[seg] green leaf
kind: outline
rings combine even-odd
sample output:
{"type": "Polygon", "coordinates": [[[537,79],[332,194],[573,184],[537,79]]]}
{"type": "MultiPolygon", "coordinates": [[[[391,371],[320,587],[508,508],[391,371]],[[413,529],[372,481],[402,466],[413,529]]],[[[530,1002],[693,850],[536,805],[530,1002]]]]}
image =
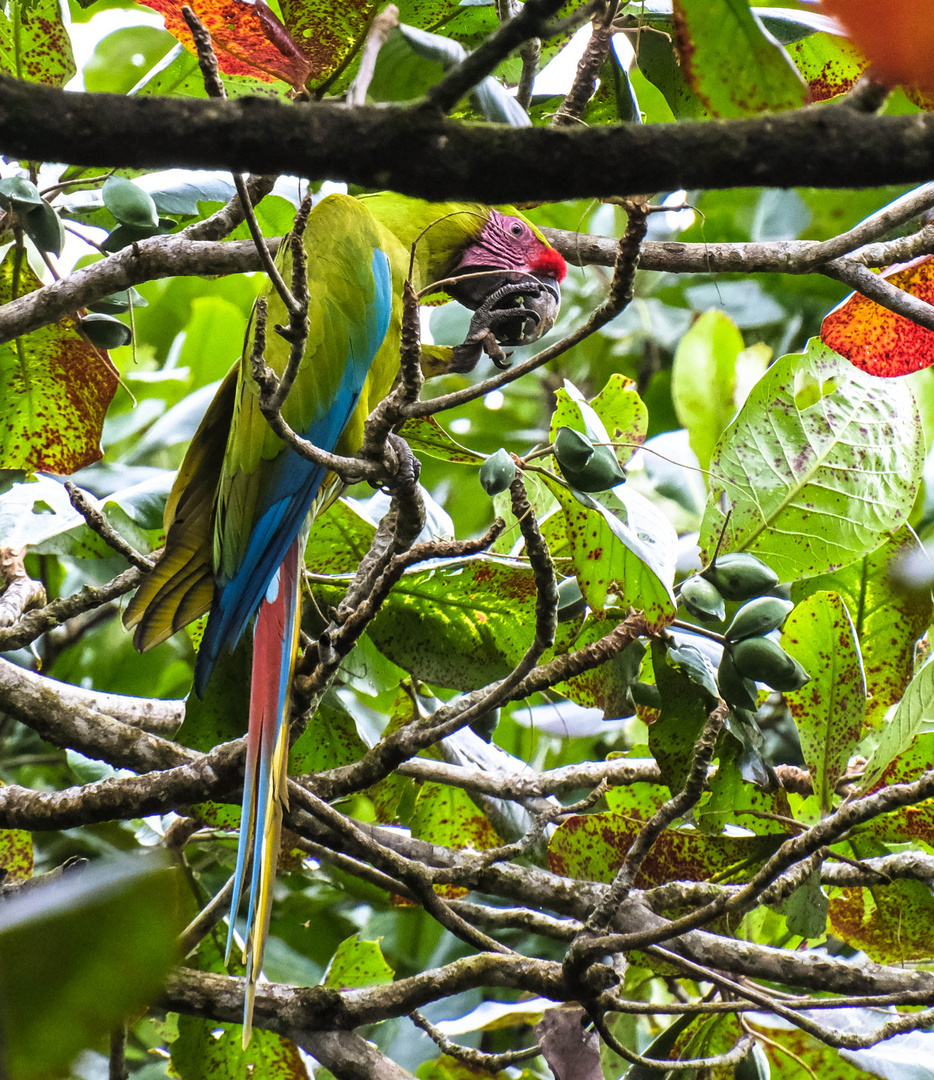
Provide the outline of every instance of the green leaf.
{"type": "Polygon", "coordinates": [[[867,61],[855,43],[844,37],[828,33],[817,33],[786,45],[786,51],[808,85],[811,98],[814,102],[828,100],[847,92],[856,82],[867,66],[867,61]]]}
{"type": "Polygon", "coordinates": [[[667,649],[653,642],[652,651],[653,671],[661,699],[660,717],[649,728],[649,746],[660,767],[663,779],[673,793],[683,789],[694,753],[694,747],[706,721],[710,704],[709,696],[683,671],[668,662],[667,649]]]}
{"type": "MultiPolygon", "coordinates": [[[[0,468],[68,474],[101,458],[100,434],[104,416],[118,386],[115,368],[77,332],[75,319],[67,316],[56,323],[0,346],[0,398],[4,403],[4,422],[0,431],[0,468]]],[[[29,267],[21,250],[13,247],[0,265],[0,303],[5,303],[41,287],[41,283],[29,267]]]]}
{"type": "MultiPolygon", "coordinates": [[[[430,843],[461,850],[470,848],[479,851],[495,847],[501,842],[492,824],[463,789],[451,785],[426,782],[420,786],[409,826],[412,836],[430,843]]],[[[467,890],[457,889],[457,896],[462,894],[467,890]]],[[[445,889],[444,895],[452,895],[451,890],[445,889]]]]}
{"type": "Polygon", "coordinates": [[[297,1046],[282,1036],[260,1028],[253,1028],[250,1044],[246,1051],[242,1047],[240,1025],[221,1023],[181,1014],[178,1019],[178,1038],[171,1044],[171,1060],[174,1074],[188,1080],[221,1080],[252,1076],[261,1077],[265,1080],[309,1080],[304,1057],[297,1046]]]}
{"type": "Polygon", "coordinates": [[[70,39],[63,21],[61,8],[57,0],[9,0],[8,4],[0,8],[0,70],[18,79],[59,87],[63,86],[76,72],[70,39]]]}
{"type": "Polygon", "coordinates": [[[611,595],[614,606],[641,609],[650,623],[662,622],[674,614],[676,606],[672,590],[677,549],[677,537],[671,524],[654,505],[634,490],[622,487],[597,499],[582,492],[574,492],[547,477],[544,481],[563,508],[575,572],[588,605],[596,611],[602,611],[611,595]]]}
{"type": "Polygon", "coordinates": [[[871,727],[881,728],[887,710],[900,701],[912,676],[915,645],[931,622],[932,600],[929,592],[904,592],[892,588],[889,577],[890,567],[909,551],[917,549],[915,540],[907,529],[902,529],[873,552],[859,561],[830,574],[810,578],[795,584],[791,596],[797,602],[819,591],[835,591],[843,597],[854,623],[865,673],[867,697],[865,723],[871,727]]]}
{"type": "Polygon", "coordinates": [[[432,417],[420,417],[405,421],[399,433],[406,441],[414,452],[423,453],[443,461],[465,464],[482,464],[484,456],[461,445],[432,417]]]}
{"type": "Polygon", "coordinates": [[[353,574],[372,543],[376,528],[372,521],[350,501],[341,498],[314,521],[311,527],[305,553],[306,570],[316,574],[353,574]]]}
{"type": "Polygon", "coordinates": [[[39,250],[60,256],[64,247],[65,239],[64,227],[56,210],[46,200],[41,200],[40,205],[22,216],[21,221],[23,229],[39,250]]]}
{"type": "MultiPolygon", "coordinates": [[[[535,583],[530,569],[491,557],[447,561],[430,569],[406,573],[366,632],[382,653],[405,670],[433,685],[468,691],[508,675],[524,654],[534,636],[535,583]]],[[[317,585],[315,591],[324,605],[337,604],[343,591],[333,586],[317,585]]]]}
{"type": "MultiPolygon", "coordinates": [[[[707,836],[697,831],[669,829],[659,837],[636,877],[636,888],[650,888],[673,880],[704,881],[715,877],[719,881],[745,881],[763,860],[769,856],[782,841],[782,837],[707,836]]],[[[568,818],[554,833],[549,844],[548,857],[550,871],[565,876],[610,883],[643,824],[625,813],[605,812],[568,818]]]]}
{"type": "Polygon", "coordinates": [[[909,748],[925,721],[934,720],[934,656],[931,656],[911,680],[891,720],[882,727],[880,740],[865,769],[861,790],[870,790],[890,763],[909,748]]]}
{"type": "Polygon", "coordinates": [[[714,116],[739,117],[766,110],[793,109],[806,103],[807,87],[783,48],[767,34],[746,0],[674,0],[675,41],[687,81],[714,116]]]}
{"type": "Polygon", "coordinates": [[[380,939],[368,941],[362,940],[356,934],[341,942],[330,963],[323,979],[323,985],[338,990],[388,985],[393,981],[395,973],[383,956],[379,943],[380,939]]]}
{"type": "Polygon", "coordinates": [[[690,445],[703,469],[708,467],[715,445],[735,413],[736,370],[737,360],[744,347],[742,335],[730,318],[723,312],[712,310],[703,314],[683,337],[675,353],[672,375],[672,395],[679,421],[688,430],[690,445]]]}
{"type": "Polygon", "coordinates": [[[177,962],[177,935],[180,930],[178,873],[153,860],[126,860],[116,864],[81,868],[52,883],[5,901],[0,909],[0,1021],[4,1035],[1,1065],[11,1080],[39,1080],[64,1068],[79,1050],[96,1045],[124,1020],[154,1000],[170,967],[177,962]]]}
{"type": "Polygon", "coordinates": [[[782,902],[781,911],[786,917],[788,928],[791,933],[806,939],[814,939],[823,938],[827,931],[828,899],[821,887],[820,876],[820,867],[815,866],[802,883],[782,902]]]}
{"type": "Polygon", "coordinates": [[[849,759],[861,738],[866,704],[866,690],[862,663],[853,625],[845,601],[835,592],[818,592],[799,603],[786,620],[781,637],[782,647],[803,666],[811,676],[810,682],[800,689],[786,694],[786,702],[797,725],[803,753],[823,814],[830,813],[835,785],[845,771],[849,759]]]}
{"type": "Polygon", "coordinates": [[[702,561],[709,562],[725,524],[724,504],[732,513],[724,534],[723,552],[746,550],[763,558],[785,582],[845,566],[876,548],[906,518],[914,502],[923,463],[923,436],[914,399],[904,381],[884,380],[861,372],[813,338],[804,354],[785,356],[774,363],[752,390],[742,410],[723,435],[711,462],[710,492],[701,530],[702,561]]]}
{"type": "Polygon", "coordinates": [[[354,718],[333,690],[328,690],[304,731],[292,747],[289,754],[289,774],[296,774],[321,772],[357,761],[366,753],[368,747],[359,734],[354,718]]]}
{"type": "Polygon", "coordinates": [[[609,378],[601,391],[590,403],[593,412],[602,424],[610,442],[625,445],[616,447],[616,453],[621,465],[625,465],[645,440],[649,421],[648,411],[637,391],[635,383],[624,375],[615,372],[609,378]]]}
{"type": "Polygon", "coordinates": [[[149,70],[171,52],[176,43],[171,34],[161,28],[144,25],[134,25],[115,30],[98,41],[90,58],[83,67],[82,74],[85,89],[89,92],[105,92],[125,94],[131,90],[149,70]]]}
{"type": "Polygon", "coordinates": [[[28,879],[32,874],[34,866],[34,853],[32,835],[29,831],[17,829],[0,829],[0,885],[7,885],[28,879]]]}
{"type": "MultiPolygon", "coordinates": [[[[927,883],[911,880],[895,880],[890,883],[843,890],[829,901],[829,923],[833,934],[854,948],[863,950],[876,963],[902,964],[927,958],[934,953],[934,898],[927,883]]],[[[876,840],[864,837],[855,837],[843,847],[847,854],[859,860],[890,855],[890,850],[876,840]]]]}

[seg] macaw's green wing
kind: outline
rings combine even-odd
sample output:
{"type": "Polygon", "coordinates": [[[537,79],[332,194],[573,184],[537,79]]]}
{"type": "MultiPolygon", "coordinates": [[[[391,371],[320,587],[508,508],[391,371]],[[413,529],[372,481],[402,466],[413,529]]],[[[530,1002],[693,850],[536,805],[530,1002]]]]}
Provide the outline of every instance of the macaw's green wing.
{"type": "Polygon", "coordinates": [[[212,601],[214,589],[213,560],[213,510],[218,470],[229,433],[236,395],[239,364],[226,376],[193,437],[168,499],[164,516],[167,539],[164,553],[156,566],[145,578],[124,613],[123,620],[128,628],[136,627],[133,644],[142,651],[152,648],[207,611],[212,601]]]}
{"type": "MultiPolygon", "coordinates": [[[[309,333],[301,366],[282,413],[292,429],[322,449],[352,452],[359,448],[363,422],[370,408],[369,378],[378,352],[382,361],[374,375],[385,393],[398,365],[398,350],[382,349],[393,313],[393,282],[388,248],[393,242],[359,201],[336,194],[323,200],[310,214],[304,242],[308,260],[309,302],[309,333]]],[[[241,364],[233,419],[217,491],[214,540],[215,598],[199,655],[195,684],[200,693],[222,648],[234,646],[258,607],[291,544],[301,532],[326,477],[326,471],[289,450],[270,429],[258,406],[258,389],[250,373],[249,341],[241,364]]],[[[285,305],[276,293],[267,288],[268,304],[266,361],[279,374],[286,368],[290,346],[273,328],[289,323],[285,305]]],[[[290,279],[291,267],[287,248],[282,263],[285,280],[290,279]]]]}

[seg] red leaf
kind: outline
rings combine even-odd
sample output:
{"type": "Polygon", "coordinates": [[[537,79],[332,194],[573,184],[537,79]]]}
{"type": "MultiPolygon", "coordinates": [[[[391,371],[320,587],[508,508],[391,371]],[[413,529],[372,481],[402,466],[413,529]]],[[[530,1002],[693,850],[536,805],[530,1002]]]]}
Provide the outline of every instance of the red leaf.
{"type": "MultiPolygon", "coordinates": [[[[301,90],[311,73],[311,66],[283,24],[263,0],[193,0],[190,5],[211,35],[220,71],[228,75],[246,75],[269,82],[280,79],[301,90]]],[[[181,13],[185,0],[147,0],[146,5],[163,15],[167,29],[192,52],[196,51],[189,31],[181,13]]]]}
{"type": "Polygon", "coordinates": [[[840,21],[871,62],[875,76],[892,84],[909,84],[934,92],[934,19],[929,4],[913,0],[823,0],[823,11],[840,21]]]}
{"type": "MultiPolygon", "coordinates": [[[[858,293],[853,293],[825,317],[821,330],[821,340],[856,366],[870,374],[881,377],[896,377],[934,365],[934,332],[920,326],[903,316],[896,314],[858,293]]],[[[883,274],[888,282],[929,303],[934,302],[934,256],[925,256],[912,262],[888,268],[883,274]]]]}

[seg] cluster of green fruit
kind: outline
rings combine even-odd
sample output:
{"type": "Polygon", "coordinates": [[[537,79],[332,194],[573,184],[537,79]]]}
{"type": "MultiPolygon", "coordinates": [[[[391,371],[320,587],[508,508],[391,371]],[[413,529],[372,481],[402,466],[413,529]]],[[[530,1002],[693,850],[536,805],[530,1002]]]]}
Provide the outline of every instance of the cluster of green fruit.
{"type": "MultiPolygon", "coordinates": [[[[128,179],[114,176],[108,178],[102,189],[103,204],[117,223],[101,246],[103,252],[114,252],[134,241],[169,232],[176,223],[173,219],[160,218],[152,196],[128,179]]],[[[61,255],[65,239],[64,226],[56,208],[43,198],[35,184],[21,176],[0,180],[0,208],[11,214],[13,224],[21,229],[41,252],[61,255]]],[[[79,320],[80,328],[90,342],[98,348],[110,349],[129,344],[132,338],[131,328],[114,316],[127,312],[132,307],[145,306],[146,300],[133,288],[108,296],[88,306],[89,312],[79,320]]]]}
{"type": "Polygon", "coordinates": [[[718,558],[710,567],[685,581],[680,588],[680,600],[691,614],[703,621],[725,621],[725,600],[744,602],[724,634],[724,646],[717,677],[721,698],[734,707],[755,711],[757,706],[756,682],[762,682],[776,691],[787,692],[797,690],[811,678],[801,665],[768,635],[780,628],[793,606],[791,602],[771,595],[763,595],[778,586],[778,578],[766,564],[754,556],[744,553],[733,553],[718,558]]]}

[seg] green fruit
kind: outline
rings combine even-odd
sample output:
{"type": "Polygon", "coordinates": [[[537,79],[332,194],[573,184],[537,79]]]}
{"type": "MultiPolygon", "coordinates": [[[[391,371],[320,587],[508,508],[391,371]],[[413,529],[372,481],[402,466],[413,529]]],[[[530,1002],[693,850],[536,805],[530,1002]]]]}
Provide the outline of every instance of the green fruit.
{"type": "Polygon", "coordinates": [[[111,316],[103,314],[89,314],[80,320],[79,326],[90,342],[98,348],[111,349],[129,344],[132,338],[132,333],[129,327],[119,320],[111,316]]]}
{"type": "Polygon", "coordinates": [[[25,212],[38,207],[43,203],[38,190],[34,184],[22,177],[10,177],[0,180],[0,207],[7,209],[13,208],[25,212]]]}
{"type": "Polygon", "coordinates": [[[123,177],[112,176],[103,184],[102,195],[104,204],[116,220],[121,224],[136,228],[156,228],[159,224],[159,214],[152,197],[138,185],[123,177]]]}
{"type": "Polygon", "coordinates": [[[121,314],[129,310],[131,306],[137,308],[148,306],[148,302],[134,287],[130,289],[108,295],[93,303],[87,305],[90,311],[111,315],[121,314]]]}
{"type": "Polygon", "coordinates": [[[725,607],[723,597],[716,586],[699,575],[695,575],[682,583],[679,595],[681,601],[689,613],[704,621],[722,621],[725,617],[725,607]]]}
{"type": "Polygon", "coordinates": [[[733,601],[746,601],[767,592],[778,584],[778,577],[763,561],[752,555],[745,553],[732,553],[718,557],[713,565],[701,573],[703,577],[715,584],[725,599],[733,601]]]}
{"type": "Polygon", "coordinates": [[[576,489],[587,493],[605,491],[625,482],[626,475],[619,465],[613,450],[607,446],[596,446],[590,460],[582,469],[575,471],[562,470],[566,479],[576,489]]]}
{"type": "Polygon", "coordinates": [[[799,689],[809,681],[810,677],[800,664],[785,652],[778,643],[768,637],[755,637],[741,640],[732,647],[733,660],[737,671],[747,678],[763,682],[776,691],[787,692],[799,689]]]}
{"type": "Polygon", "coordinates": [[[736,666],[729,649],[724,649],[717,673],[717,682],[720,695],[727,704],[752,712],[757,710],[757,691],[755,682],[741,675],[736,666]]]}
{"type": "Polygon", "coordinates": [[[38,206],[21,215],[20,219],[23,229],[40,251],[53,253],[60,257],[65,241],[65,234],[63,225],[56,210],[46,201],[42,200],[38,206]]]}
{"type": "Polygon", "coordinates": [[[577,578],[572,576],[564,579],[558,586],[557,619],[558,623],[570,621],[583,613],[586,607],[586,603],[579,585],[577,578]]]}
{"type": "Polygon", "coordinates": [[[132,243],[149,238],[156,235],[163,235],[171,231],[176,222],[169,218],[160,218],[157,226],[138,227],[119,224],[115,227],[101,245],[102,250],[111,253],[118,251],[132,243]]]}
{"type": "Polygon", "coordinates": [[[568,469],[576,471],[585,467],[593,455],[594,447],[588,438],[581,433],[569,427],[562,427],[558,430],[554,443],[554,453],[563,472],[568,469]]]}
{"type": "Polygon", "coordinates": [[[767,596],[751,600],[738,610],[724,637],[729,641],[738,641],[745,638],[763,636],[780,627],[794,606],[791,602],[777,597],[767,596]]]}
{"type": "Polygon", "coordinates": [[[626,477],[617,460],[615,453],[611,447],[602,445],[593,445],[587,437],[573,429],[563,427],[558,430],[554,445],[554,453],[565,479],[572,487],[584,492],[597,492],[607,490],[625,481],[626,477]]]}
{"type": "Polygon", "coordinates": [[[493,496],[507,490],[515,479],[517,471],[516,465],[512,457],[505,449],[501,448],[486,459],[481,467],[479,475],[481,485],[489,496],[493,496]]]}

